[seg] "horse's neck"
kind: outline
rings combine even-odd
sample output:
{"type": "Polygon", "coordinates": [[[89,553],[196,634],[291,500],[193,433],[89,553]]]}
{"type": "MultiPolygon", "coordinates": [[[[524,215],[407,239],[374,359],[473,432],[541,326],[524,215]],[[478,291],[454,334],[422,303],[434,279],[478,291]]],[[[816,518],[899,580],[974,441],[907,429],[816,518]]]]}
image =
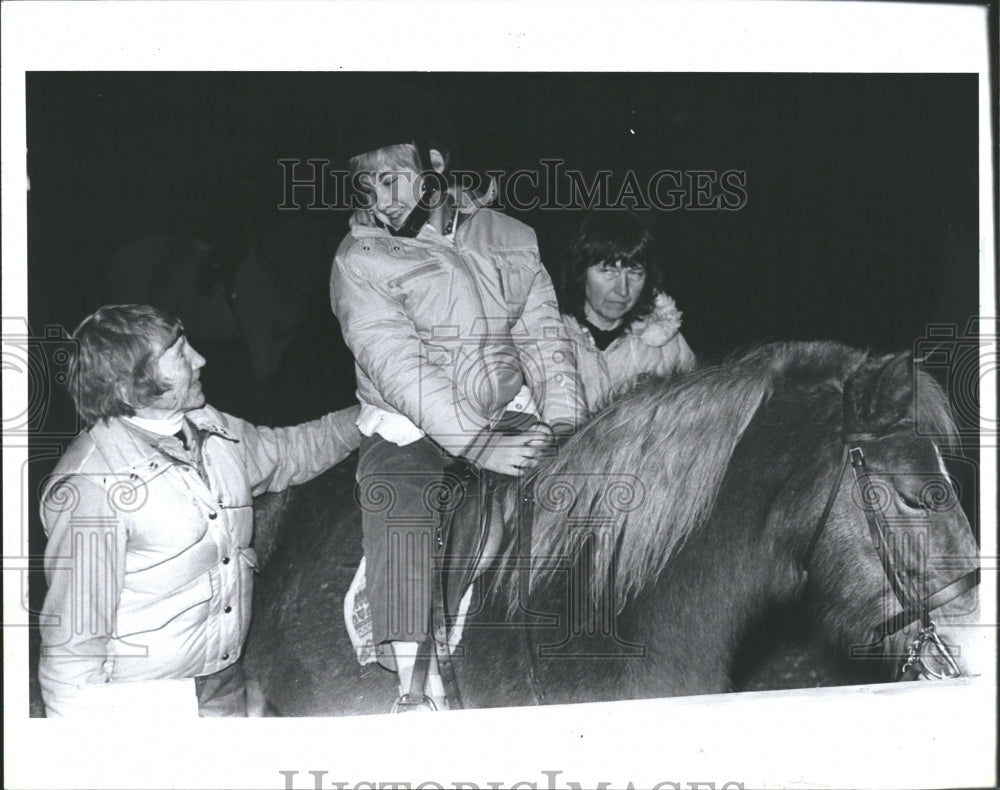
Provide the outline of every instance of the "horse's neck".
{"type": "Polygon", "coordinates": [[[636,665],[632,673],[635,684],[650,686],[641,693],[680,694],[723,692],[729,689],[733,659],[750,628],[772,604],[789,599],[799,587],[797,567],[790,555],[786,556],[767,521],[772,498],[780,487],[781,472],[760,476],[746,489],[738,481],[748,479],[738,452],[709,521],[691,537],[659,576],[655,584],[628,607],[624,615],[629,622],[626,634],[631,638],[647,642],[649,660],[636,665]]]}
{"type": "Polygon", "coordinates": [[[750,590],[742,582],[735,590],[731,580],[741,575],[737,562],[721,562],[717,560],[699,568],[697,563],[667,568],[656,585],[647,593],[648,603],[638,599],[632,611],[640,613],[632,640],[645,642],[648,658],[633,668],[632,679],[637,686],[647,687],[640,696],[670,696],[680,694],[717,693],[729,690],[730,671],[735,652],[752,616],[766,606],[763,585],[758,583],[750,590]]]}

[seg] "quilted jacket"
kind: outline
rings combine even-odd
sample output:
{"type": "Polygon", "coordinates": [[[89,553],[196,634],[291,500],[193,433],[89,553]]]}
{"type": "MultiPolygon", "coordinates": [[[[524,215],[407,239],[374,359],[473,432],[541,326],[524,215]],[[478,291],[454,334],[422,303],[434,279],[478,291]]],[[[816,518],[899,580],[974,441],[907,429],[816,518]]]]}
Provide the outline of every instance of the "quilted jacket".
{"type": "Polygon", "coordinates": [[[361,441],[356,427],[357,407],[335,412],[313,422],[289,428],[259,428],[207,406],[185,415],[194,441],[189,453],[176,437],[156,437],[116,417],[98,424],[75,439],[46,483],[41,498],[41,516],[48,538],[44,562],[49,588],[40,620],[42,643],[39,674],[48,715],[69,715],[78,706],[100,705],[100,688],[108,682],[194,677],[218,671],[238,660],[249,624],[255,555],[250,546],[253,529],[252,496],[308,481],[348,455],[361,441]]]}

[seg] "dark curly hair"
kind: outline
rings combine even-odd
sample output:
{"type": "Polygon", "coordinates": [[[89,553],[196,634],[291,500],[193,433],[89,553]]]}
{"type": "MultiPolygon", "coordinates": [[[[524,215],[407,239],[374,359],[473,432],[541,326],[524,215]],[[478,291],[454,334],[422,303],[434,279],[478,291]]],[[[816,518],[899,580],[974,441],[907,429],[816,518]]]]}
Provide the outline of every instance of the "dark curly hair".
{"type": "Polygon", "coordinates": [[[559,281],[559,300],[562,311],[581,321],[585,320],[584,308],[586,296],[586,272],[592,266],[619,261],[626,267],[642,267],[646,274],[645,283],[636,304],[623,318],[626,327],[652,313],[661,275],[654,259],[654,238],[634,212],[622,209],[616,210],[591,211],[584,220],[562,264],[559,281]]]}

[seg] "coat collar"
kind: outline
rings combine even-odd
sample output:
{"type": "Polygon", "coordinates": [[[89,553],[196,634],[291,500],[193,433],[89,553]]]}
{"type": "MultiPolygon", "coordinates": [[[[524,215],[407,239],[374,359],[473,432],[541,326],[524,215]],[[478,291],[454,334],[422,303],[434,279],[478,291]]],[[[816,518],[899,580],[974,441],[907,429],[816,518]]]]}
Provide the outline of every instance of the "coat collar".
{"type": "MultiPolygon", "coordinates": [[[[147,480],[155,476],[177,459],[160,447],[149,442],[139,429],[131,426],[122,419],[116,417],[96,424],[89,432],[92,439],[107,464],[108,471],[114,473],[138,474],[147,480]]],[[[239,442],[237,438],[223,427],[220,412],[208,406],[187,413],[186,418],[198,432],[217,436],[230,441],[239,442]]]]}
{"type": "MultiPolygon", "coordinates": [[[[612,341],[604,351],[605,353],[633,336],[640,342],[647,346],[658,347],[666,345],[680,330],[682,314],[671,297],[658,290],[655,297],[654,309],[647,317],[633,322],[621,336],[612,341]]],[[[582,338],[587,346],[596,349],[596,345],[590,332],[584,324],[571,314],[563,313],[564,323],[570,333],[582,338]]]]}
{"type": "Polygon", "coordinates": [[[213,407],[208,406],[186,413],[186,419],[190,422],[200,431],[216,435],[231,441],[238,442],[238,438],[224,427],[225,420],[222,414],[213,407]]]}
{"type": "MultiPolygon", "coordinates": [[[[470,190],[458,190],[453,195],[455,206],[455,233],[482,209],[488,207],[496,197],[497,191],[495,179],[491,179],[487,193],[483,196],[478,196],[470,190]]],[[[435,230],[422,228],[415,237],[403,237],[393,236],[387,229],[373,225],[362,224],[352,216],[350,220],[350,235],[356,239],[379,237],[410,243],[415,242],[439,242],[448,238],[435,230]]]]}

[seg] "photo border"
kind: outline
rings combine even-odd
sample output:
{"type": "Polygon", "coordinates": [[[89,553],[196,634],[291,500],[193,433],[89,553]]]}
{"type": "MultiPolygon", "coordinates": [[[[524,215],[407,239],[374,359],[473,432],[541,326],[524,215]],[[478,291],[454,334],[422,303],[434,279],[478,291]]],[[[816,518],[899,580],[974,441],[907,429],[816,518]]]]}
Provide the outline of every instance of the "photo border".
{"type": "MultiPolygon", "coordinates": [[[[611,787],[741,783],[746,787],[816,786],[864,787],[991,786],[995,783],[995,680],[988,696],[979,682],[792,691],[513,710],[453,712],[436,718],[375,716],[350,719],[234,721],[199,720],[182,732],[146,721],[95,731],[74,724],[27,718],[27,632],[22,602],[27,533],[20,523],[30,498],[25,475],[4,474],[4,571],[5,783],[6,787],[284,787],[283,771],[297,771],[294,787],[313,787],[309,771],[326,771],[323,787],[403,782],[451,787],[456,783],[594,787],[606,780],[611,787]]],[[[898,3],[718,2],[585,2],[577,3],[348,0],[330,4],[265,2],[4,3],[2,7],[3,317],[24,316],[27,304],[24,73],[34,70],[364,70],[531,70],[835,72],[841,71],[972,72],[980,74],[980,289],[985,317],[995,316],[994,135],[987,5],[944,6],[898,3]]],[[[996,623],[996,452],[983,450],[981,480],[984,623],[996,623]]],[[[3,438],[4,471],[24,469],[27,442],[3,438]]],[[[27,408],[27,383],[3,388],[4,415],[27,408]]],[[[995,388],[983,387],[982,414],[996,416],[995,388]]],[[[981,349],[983,368],[996,360],[995,339],[981,349]]]]}

